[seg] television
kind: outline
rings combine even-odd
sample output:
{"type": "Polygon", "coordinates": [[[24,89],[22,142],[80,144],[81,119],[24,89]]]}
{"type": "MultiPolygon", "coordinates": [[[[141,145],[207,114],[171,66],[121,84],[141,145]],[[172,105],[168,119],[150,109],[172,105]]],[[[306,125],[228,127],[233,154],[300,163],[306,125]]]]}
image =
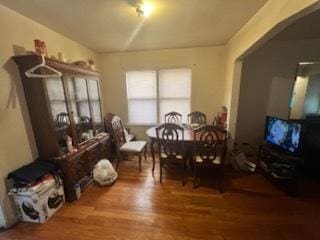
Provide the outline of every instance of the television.
{"type": "Polygon", "coordinates": [[[299,154],[301,151],[302,127],[302,123],[298,121],[289,120],[285,120],[280,118],[275,117],[267,116],[266,120],[265,135],[265,141],[281,149],[286,152],[293,154],[299,154]]]}

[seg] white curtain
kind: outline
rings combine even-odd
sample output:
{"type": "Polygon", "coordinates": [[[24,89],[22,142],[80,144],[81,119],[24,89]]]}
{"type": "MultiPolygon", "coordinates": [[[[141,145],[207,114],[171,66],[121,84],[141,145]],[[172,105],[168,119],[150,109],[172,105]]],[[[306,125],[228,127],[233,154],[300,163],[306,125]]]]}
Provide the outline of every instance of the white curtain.
{"type": "Polygon", "coordinates": [[[127,92],[128,106],[128,117],[129,123],[134,124],[157,124],[157,75],[156,71],[150,70],[145,71],[130,71],[126,73],[127,92]]]}
{"type": "Polygon", "coordinates": [[[187,122],[187,116],[190,112],[191,106],[191,69],[187,68],[182,68],[180,69],[164,69],[159,71],[159,94],[160,122],[164,122],[164,115],[169,112],[174,111],[178,112],[178,113],[182,114],[182,122],[187,122]]]}
{"type": "Polygon", "coordinates": [[[190,112],[191,106],[191,69],[187,68],[180,68],[178,69],[163,69],[158,72],[154,70],[134,71],[128,71],[126,74],[126,81],[127,91],[129,124],[156,124],[160,122],[164,122],[164,115],[169,112],[174,111],[181,113],[183,116],[182,122],[187,122],[187,116],[190,112]]]}

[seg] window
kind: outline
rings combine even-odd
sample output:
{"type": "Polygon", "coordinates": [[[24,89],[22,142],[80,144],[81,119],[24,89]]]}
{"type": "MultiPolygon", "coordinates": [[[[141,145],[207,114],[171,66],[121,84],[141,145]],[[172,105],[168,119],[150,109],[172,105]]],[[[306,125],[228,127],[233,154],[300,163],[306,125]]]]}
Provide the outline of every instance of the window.
{"type": "Polygon", "coordinates": [[[131,71],[126,73],[127,94],[128,104],[128,119],[130,124],[152,124],[157,122],[157,75],[156,71],[131,71]]]}
{"type": "Polygon", "coordinates": [[[182,121],[187,123],[187,116],[190,112],[191,98],[191,69],[165,69],[159,71],[159,104],[160,122],[163,123],[165,114],[172,111],[176,111],[182,114],[182,121]]]}
{"type": "Polygon", "coordinates": [[[127,94],[128,104],[128,116],[129,124],[156,124],[160,122],[163,123],[165,114],[171,111],[177,111],[183,115],[183,122],[187,122],[187,114],[190,113],[191,105],[191,69],[187,68],[181,68],[179,69],[162,69],[157,72],[153,70],[139,71],[128,71],[126,74],[127,94]]]}

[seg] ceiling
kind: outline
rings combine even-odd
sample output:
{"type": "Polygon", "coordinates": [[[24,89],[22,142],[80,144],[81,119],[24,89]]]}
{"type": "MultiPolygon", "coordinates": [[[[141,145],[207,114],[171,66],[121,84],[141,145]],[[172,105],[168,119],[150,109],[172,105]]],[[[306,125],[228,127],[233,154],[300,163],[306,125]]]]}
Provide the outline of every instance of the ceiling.
{"type": "Polygon", "coordinates": [[[273,40],[280,41],[293,40],[314,39],[320,39],[320,29],[319,25],[320,21],[320,10],[318,10],[306,16],[299,19],[287,27],[281,32],[273,38],[273,40]]]}
{"type": "Polygon", "coordinates": [[[89,48],[98,52],[108,52],[176,48],[217,45],[225,44],[268,0],[148,0],[154,5],[154,10],[149,18],[139,17],[131,3],[136,0],[0,0],[0,3],[22,14],[89,48]]]}

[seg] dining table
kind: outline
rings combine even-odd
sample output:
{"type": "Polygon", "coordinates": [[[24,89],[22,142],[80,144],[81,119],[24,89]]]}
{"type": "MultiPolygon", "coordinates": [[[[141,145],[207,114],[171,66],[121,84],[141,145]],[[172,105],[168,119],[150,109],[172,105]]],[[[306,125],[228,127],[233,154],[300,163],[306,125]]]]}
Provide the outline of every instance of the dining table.
{"type": "MultiPolygon", "coordinates": [[[[191,145],[194,141],[195,138],[198,139],[199,134],[198,133],[195,137],[194,132],[194,130],[198,129],[204,125],[200,125],[193,128],[187,125],[182,124],[182,126],[184,129],[183,134],[183,138],[181,132],[178,132],[179,136],[178,137],[178,141],[183,141],[186,146],[191,145]]],[[[152,171],[154,171],[155,165],[155,160],[154,145],[157,141],[157,133],[156,128],[159,126],[155,126],[148,129],[146,133],[150,140],[150,147],[152,159],[152,163],[153,163],[152,167],[152,171]]]]}
{"type": "MultiPolygon", "coordinates": [[[[182,134],[179,134],[178,139],[178,141],[183,141],[185,145],[190,145],[195,141],[199,141],[201,133],[199,133],[195,135],[194,132],[197,129],[201,128],[204,125],[200,125],[193,128],[187,125],[182,124],[183,129],[184,127],[184,133],[182,138],[182,134]]],[[[148,129],[147,129],[146,133],[150,140],[150,147],[152,158],[153,164],[152,171],[154,171],[155,167],[155,150],[154,146],[157,141],[157,137],[156,128],[159,126],[155,126],[148,129]]],[[[226,131],[226,133],[225,137],[229,138],[229,133],[225,130],[222,131],[226,131]]]]}

